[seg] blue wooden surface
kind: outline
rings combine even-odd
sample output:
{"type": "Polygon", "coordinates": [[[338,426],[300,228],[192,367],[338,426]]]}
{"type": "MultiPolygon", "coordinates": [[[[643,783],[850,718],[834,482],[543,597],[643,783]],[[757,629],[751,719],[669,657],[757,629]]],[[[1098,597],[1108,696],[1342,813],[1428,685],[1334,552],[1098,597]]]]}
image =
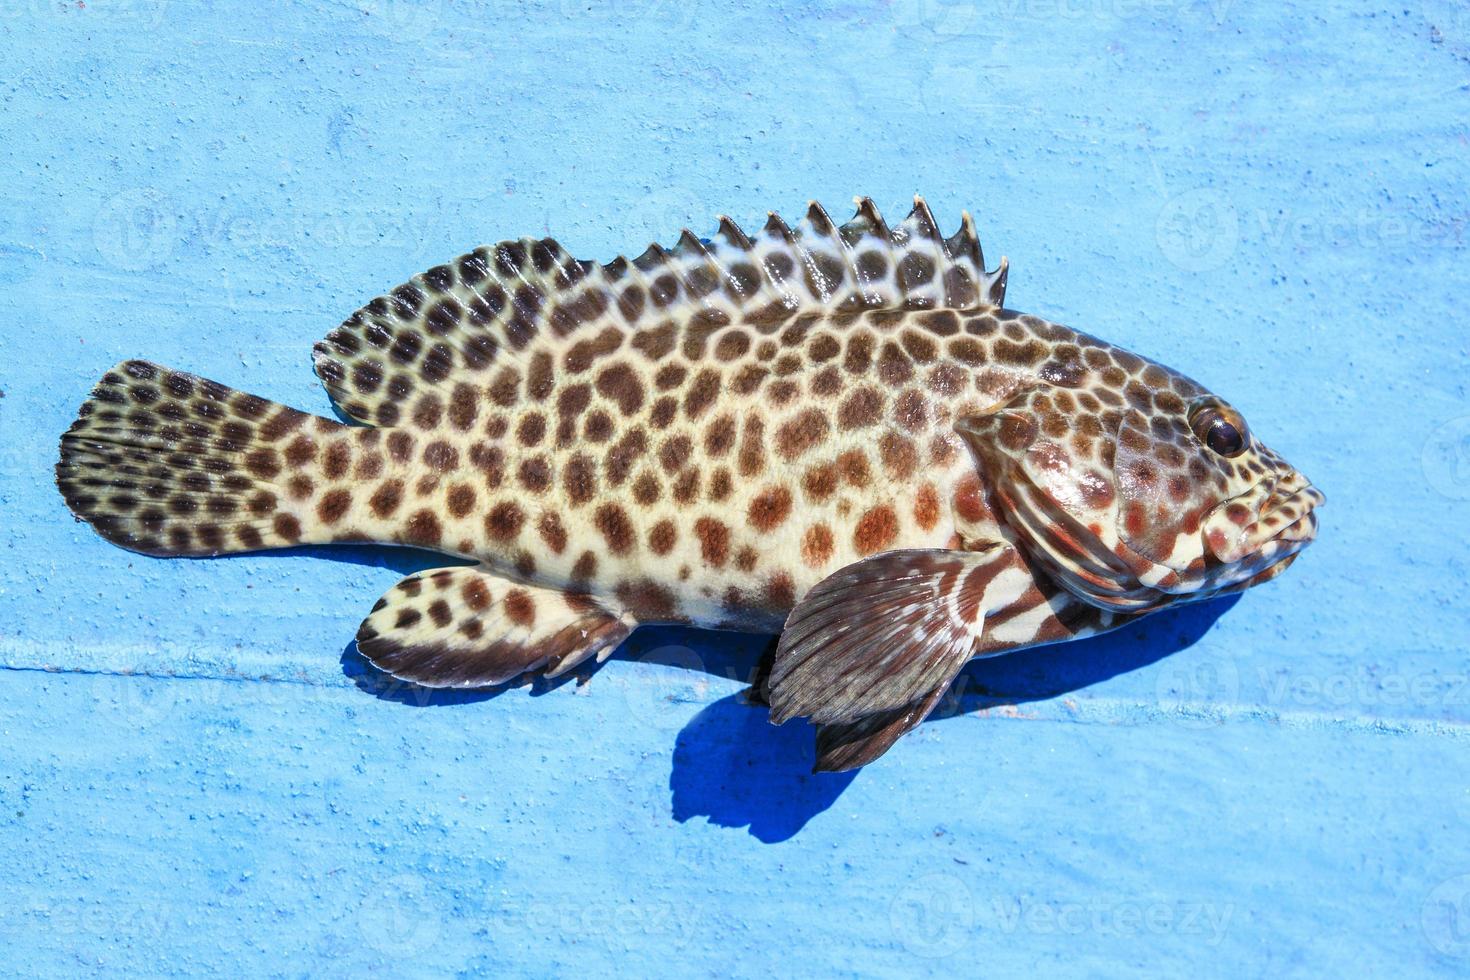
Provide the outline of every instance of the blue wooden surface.
{"type": "Polygon", "coordinates": [[[578,974],[617,965],[635,975],[1186,970],[1196,975],[1463,974],[1470,966],[1470,655],[1466,651],[1470,446],[1465,300],[1470,14],[1459,0],[1315,3],[861,0],[775,7],[708,0],[550,0],[492,5],[451,0],[306,0],[254,5],[155,0],[13,0],[0,13],[0,502],[4,505],[0,635],[0,973],[578,974]],[[329,406],[308,365],[310,344],[364,299],[478,242],[552,232],[577,254],[603,259],[727,212],[744,222],[865,193],[899,216],[918,190],[949,228],[970,207],[991,257],[1012,257],[1010,305],[1070,323],[1182,369],[1220,391],[1328,493],[1320,540],[1285,577],[1232,603],[1162,615],[1110,637],[974,665],[942,712],[867,771],[812,778],[810,732],[737,703],[760,642],[681,631],[643,631],[590,680],[497,695],[429,698],[382,682],[352,655],[348,640],[368,606],[425,556],[367,549],[163,563],[117,551],[71,520],[50,482],[56,442],[94,378],[120,358],[141,355],[320,413],[329,406]]]}

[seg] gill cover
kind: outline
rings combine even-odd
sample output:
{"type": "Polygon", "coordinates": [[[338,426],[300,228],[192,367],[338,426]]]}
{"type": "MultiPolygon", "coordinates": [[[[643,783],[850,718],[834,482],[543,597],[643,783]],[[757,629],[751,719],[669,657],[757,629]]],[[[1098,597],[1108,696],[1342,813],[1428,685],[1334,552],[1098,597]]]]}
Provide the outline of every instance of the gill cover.
{"type": "Polygon", "coordinates": [[[1138,610],[1159,604],[1158,592],[1150,586],[1168,571],[1120,546],[1116,527],[1118,504],[1112,465],[1119,412],[1092,410],[1099,404],[1081,405],[1082,394],[1045,384],[1023,389],[989,411],[960,419],[956,425],[975,451],[992,492],[993,501],[1008,526],[1017,534],[1029,558],[1076,596],[1108,610],[1138,610]]]}
{"type": "Polygon", "coordinates": [[[1228,483],[1225,473],[1194,445],[1186,420],[1158,413],[1149,419],[1135,409],[1126,413],[1117,434],[1114,473],[1118,502],[1117,528],[1121,542],[1136,555],[1177,572],[1182,571],[1203,554],[1201,527],[1206,517],[1227,499],[1228,483]]]}

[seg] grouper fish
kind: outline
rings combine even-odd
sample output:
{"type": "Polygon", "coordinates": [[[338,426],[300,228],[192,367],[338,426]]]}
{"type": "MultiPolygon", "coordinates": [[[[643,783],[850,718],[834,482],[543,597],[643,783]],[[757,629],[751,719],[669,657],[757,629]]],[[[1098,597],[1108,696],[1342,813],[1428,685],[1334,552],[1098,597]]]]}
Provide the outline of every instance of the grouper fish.
{"type": "Polygon", "coordinates": [[[379,600],[356,633],[360,653],[379,669],[424,687],[490,687],[532,671],[554,676],[610,654],[638,623],[664,623],[781,634],[756,692],[775,723],[804,716],[817,726],[819,770],[866,765],[926,716],[968,659],[1099,633],[1171,605],[1239,591],[1277,576],[1315,536],[1321,492],[1255,436],[1232,406],[1187,376],[1077,331],[1005,308],[1006,262],[987,272],[971,217],[946,240],[923,200],[893,229],[866,197],[841,227],[815,202],[794,228],[773,214],[756,236],[721,217],[717,233],[603,264],[573,259],[554,239],[507,240],[434,267],[362,307],[314,347],[314,366],[347,423],[311,415],[149,361],[125,361],[104,375],[61,443],[56,479],[69,508],[111,543],[152,556],[209,556],[310,544],[356,542],[413,545],[476,562],[409,575],[379,600]]]}

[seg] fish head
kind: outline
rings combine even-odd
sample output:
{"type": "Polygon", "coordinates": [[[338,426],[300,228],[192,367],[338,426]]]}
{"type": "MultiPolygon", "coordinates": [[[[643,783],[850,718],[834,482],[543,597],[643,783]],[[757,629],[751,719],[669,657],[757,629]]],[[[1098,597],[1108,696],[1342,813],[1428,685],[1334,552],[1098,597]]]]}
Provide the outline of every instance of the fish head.
{"type": "MultiPolygon", "coordinates": [[[[1137,409],[1127,412],[1114,446],[1113,479],[1117,494],[1116,527],[1121,547],[1151,565],[1146,574],[1161,576],[1155,585],[1169,594],[1194,597],[1247,587],[1280,574],[1315,537],[1319,526],[1316,510],[1326,498],[1303,474],[1256,437],[1240,413],[1227,402],[1202,388],[1180,406],[1169,398],[1149,412],[1137,409]]],[[[1188,378],[1179,387],[1195,385],[1188,378]]]]}
{"type": "Polygon", "coordinates": [[[1315,537],[1323,494],[1293,466],[1258,439],[1237,409],[1190,378],[1121,350],[1103,368],[1066,374],[1063,385],[1042,377],[983,414],[962,419],[957,426],[975,450],[995,508],[1037,566],[1081,599],[1113,611],[1141,611],[1243,589],[1277,576],[1315,537]]]}

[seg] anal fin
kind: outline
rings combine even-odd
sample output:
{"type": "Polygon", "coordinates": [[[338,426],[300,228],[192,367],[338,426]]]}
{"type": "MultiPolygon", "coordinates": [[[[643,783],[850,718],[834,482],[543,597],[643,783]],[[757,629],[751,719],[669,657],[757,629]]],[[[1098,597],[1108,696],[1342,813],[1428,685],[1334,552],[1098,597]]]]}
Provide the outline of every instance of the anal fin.
{"type": "Polygon", "coordinates": [[[793,610],[781,636],[768,683],[772,722],[777,724],[803,715],[819,726],[817,770],[842,770],[870,763],[927,716],[964,665],[979,649],[988,611],[1002,607],[1032,585],[1031,577],[1011,546],[998,543],[983,551],[905,550],[882,553],[844,567],[817,585],[793,610]]]}
{"type": "Polygon", "coordinates": [[[386,593],[362,624],[357,635],[357,648],[370,663],[394,676],[427,687],[483,687],[503,683],[529,671],[542,670],[548,677],[562,674],[591,657],[606,659],[637,624],[628,617],[614,614],[592,597],[518,583],[477,566],[428,570],[405,578],[386,593]]]}

